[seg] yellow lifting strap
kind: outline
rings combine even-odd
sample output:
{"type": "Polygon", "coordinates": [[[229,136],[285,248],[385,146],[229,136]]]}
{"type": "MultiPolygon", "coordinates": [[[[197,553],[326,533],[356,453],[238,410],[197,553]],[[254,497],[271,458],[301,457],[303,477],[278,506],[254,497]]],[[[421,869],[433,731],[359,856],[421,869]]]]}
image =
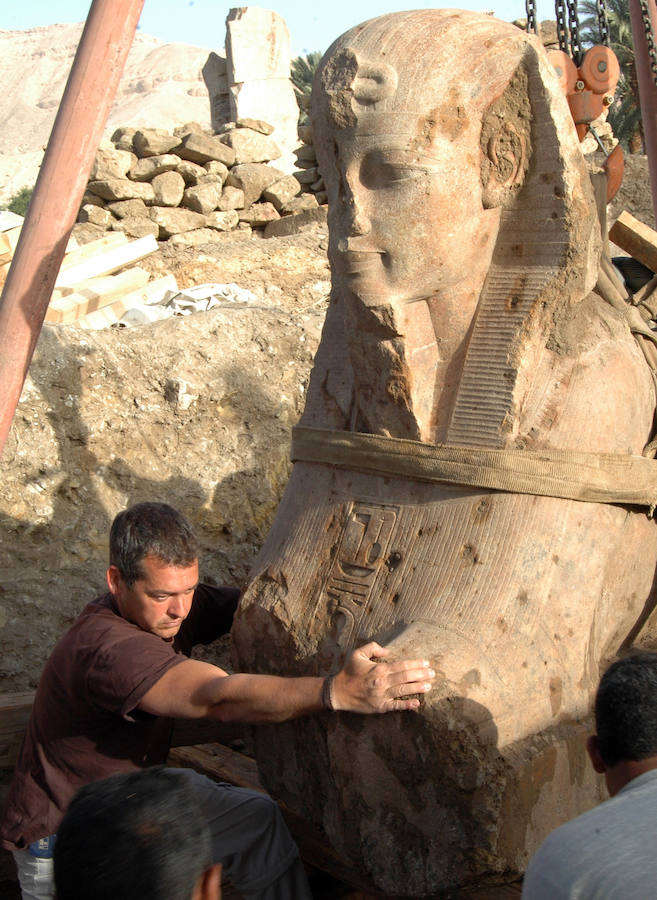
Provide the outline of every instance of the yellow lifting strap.
{"type": "Polygon", "coordinates": [[[657,503],[657,461],[640,456],[572,451],[555,449],[525,450],[476,448],[426,444],[418,441],[351,432],[297,426],[293,428],[291,455],[293,461],[320,463],[371,474],[435,483],[448,483],[499,491],[546,496],[590,502],[646,506],[651,518],[657,503]]]}

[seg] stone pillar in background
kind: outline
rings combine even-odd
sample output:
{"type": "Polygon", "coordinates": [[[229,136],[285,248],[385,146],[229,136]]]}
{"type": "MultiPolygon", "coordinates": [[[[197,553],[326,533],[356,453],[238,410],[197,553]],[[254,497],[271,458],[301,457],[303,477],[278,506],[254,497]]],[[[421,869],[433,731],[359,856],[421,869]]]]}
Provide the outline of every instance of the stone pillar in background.
{"type": "Polygon", "coordinates": [[[297,129],[299,110],[290,79],[290,41],[288,29],[283,19],[275,12],[256,7],[231,8],[227,18],[226,29],[227,80],[230,102],[230,119],[236,122],[240,119],[264,120],[274,127],[272,137],[282,151],[281,159],[272,161],[274,165],[291,173],[296,167],[292,152],[299,144],[297,129]]]}
{"type": "Polygon", "coordinates": [[[211,124],[215,133],[220,131],[226,123],[231,121],[230,97],[227,72],[227,63],[225,51],[219,53],[211,52],[202,70],[203,77],[209,93],[211,112],[211,124]]]}

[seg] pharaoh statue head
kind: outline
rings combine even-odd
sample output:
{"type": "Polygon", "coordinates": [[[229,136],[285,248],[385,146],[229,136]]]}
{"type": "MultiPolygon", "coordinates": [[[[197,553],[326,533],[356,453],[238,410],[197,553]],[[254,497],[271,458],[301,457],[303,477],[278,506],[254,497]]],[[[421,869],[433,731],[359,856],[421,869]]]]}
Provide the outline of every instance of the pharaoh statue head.
{"type": "Polygon", "coordinates": [[[383,16],[352,29],[332,44],[319,67],[313,91],[313,120],[318,158],[329,196],[330,257],[334,295],[343,300],[342,325],[353,372],[353,395],[342,382],[333,392],[335,423],[355,430],[439,442],[465,441],[467,436],[456,432],[457,396],[475,317],[498,303],[513,303],[516,320],[527,318],[540,292],[546,302],[584,296],[596,281],[599,238],[589,179],[565,99],[540,45],[517,28],[488,16],[453,10],[421,10],[383,16]]]}

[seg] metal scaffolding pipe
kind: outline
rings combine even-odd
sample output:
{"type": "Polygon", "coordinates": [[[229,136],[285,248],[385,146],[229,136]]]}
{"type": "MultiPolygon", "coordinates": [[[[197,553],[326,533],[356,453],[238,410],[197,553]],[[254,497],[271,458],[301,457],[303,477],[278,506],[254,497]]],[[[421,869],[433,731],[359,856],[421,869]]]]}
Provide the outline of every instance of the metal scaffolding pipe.
{"type": "MultiPolygon", "coordinates": [[[[634,49],[644,136],[650,176],[654,214],[657,220],[657,89],[651,67],[651,61],[648,43],[639,0],[629,0],[629,7],[634,49]]],[[[657,20],[655,0],[645,0],[653,29],[657,20]]]]}
{"type": "Polygon", "coordinates": [[[93,0],[55,121],[0,301],[0,454],[4,448],[69,237],[76,218],[89,175],[143,7],[144,0],[93,0]]]}

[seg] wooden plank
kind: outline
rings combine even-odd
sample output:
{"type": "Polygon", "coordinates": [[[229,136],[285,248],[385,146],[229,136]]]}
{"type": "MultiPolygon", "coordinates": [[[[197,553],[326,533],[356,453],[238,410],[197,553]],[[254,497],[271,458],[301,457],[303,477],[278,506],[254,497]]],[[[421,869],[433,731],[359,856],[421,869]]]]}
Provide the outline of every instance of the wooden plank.
{"type": "Polygon", "coordinates": [[[651,270],[657,273],[657,232],[635,218],[628,211],[623,211],[609,231],[609,238],[618,246],[651,270]]]}
{"type": "Polygon", "coordinates": [[[78,265],[61,270],[54,287],[75,285],[92,277],[110,274],[128,266],[149,255],[158,249],[157,241],[153,235],[148,235],[122,246],[112,248],[101,254],[94,256],[78,265]]]}
{"type": "Polygon", "coordinates": [[[33,703],[34,692],[23,692],[0,695],[0,768],[10,768],[14,766],[33,703]]]}
{"type": "Polygon", "coordinates": [[[8,210],[0,210],[0,232],[4,232],[10,229],[23,226],[22,225],[25,218],[8,210]]]}
{"type": "Polygon", "coordinates": [[[129,238],[124,232],[109,232],[101,238],[81,245],[68,251],[64,257],[60,268],[60,272],[81,264],[90,258],[105,252],[110,249],[125,245],[129,243],[129,238]]]}
{"type": "Polygon", "coordinates": [[[124,314],[129,310],[141,304],[154,304],[156,299],[162,299],[167,290],[176,290],[175,279],[172,275],[163,277],[147,284],[137,290],[123,296],[104,308],[89,313],[78,320],[76,324],[82,328],[92,330],[106,328],[121,321],[124,314]],[[173,282],[174,288],[170,287],[173,282]]]}
{"type": "Polygon", "coordinates": [[[0,232],[0,262],[6,262],[12,258],[21,232],[21,226],[19,226],[0,232]]]}
{"type": "Polygon", "coordinates": [[[134,267],[121,273],[111,276],[103,276],[85,281],[72,293],[66,296],[56,296],[51,302],[46,313],[45,321],[50,324],[69,324],[96,310],[101,309],[119,299],[123,299],[147,284],[150,274],[140,267],[134,267]]]}

